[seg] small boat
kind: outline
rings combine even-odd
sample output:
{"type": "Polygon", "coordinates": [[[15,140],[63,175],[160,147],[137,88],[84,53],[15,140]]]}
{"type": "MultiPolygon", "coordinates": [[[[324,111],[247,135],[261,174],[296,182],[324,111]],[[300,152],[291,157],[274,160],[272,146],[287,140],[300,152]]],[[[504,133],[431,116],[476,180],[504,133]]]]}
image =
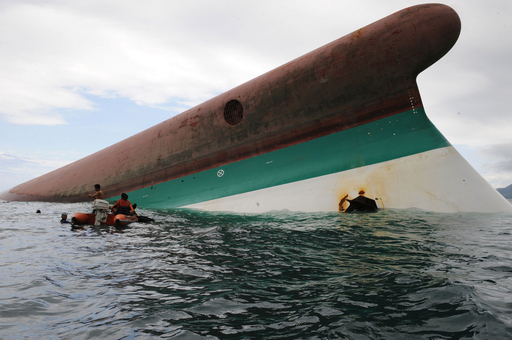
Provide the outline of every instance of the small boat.
{"type": "MultiPolygon", "coordinates": [[[[129,216],[121,214],[116,214],[108,213],[106,221],[100,223],[100,225],[115,226],[125,226],[129,224],[137,221],[137,216],[129,216]]],[[[95,223],[96,215],[93,213],[85,213],[77,212],[72,215],[71,219],[72,225],[94,225],[95,223]]]]}
{"type": "Polygon", "coordinates": [[[114,218],[114,225],[119,226],[124,226],[129,224],[133,222],[137,222],[138,220],[136,216],[130,216],[122,214],[116,214],[114,218]]]}

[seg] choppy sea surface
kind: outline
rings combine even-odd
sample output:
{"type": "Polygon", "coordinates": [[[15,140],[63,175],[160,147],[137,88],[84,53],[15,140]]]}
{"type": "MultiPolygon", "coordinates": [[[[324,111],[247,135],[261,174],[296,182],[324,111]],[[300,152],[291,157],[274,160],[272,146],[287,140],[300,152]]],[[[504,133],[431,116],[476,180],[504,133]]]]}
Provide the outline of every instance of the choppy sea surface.
{"type": "Polygon", "coordinates": [[[371,214],[303,213],[278,212],[261,215],[212,213],[183,210],[154,211],[141,209],[138,213],[156,219],[152,224],[134,224],[121,231],[106,227],[71,230],[70,226],[59,224],[61,212],[90,211],[90,204],[66,204],[0,201],[0,338],[9,339],[392,339],[512,339],[512,214],[442,214],[410,210],[383,210],[371,214]]]}

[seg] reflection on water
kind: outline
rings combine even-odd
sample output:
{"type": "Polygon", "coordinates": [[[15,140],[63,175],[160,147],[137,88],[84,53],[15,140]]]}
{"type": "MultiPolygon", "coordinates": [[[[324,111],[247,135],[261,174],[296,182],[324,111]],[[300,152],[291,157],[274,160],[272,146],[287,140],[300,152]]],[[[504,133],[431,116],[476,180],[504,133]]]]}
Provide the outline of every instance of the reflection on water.
{"type": "Polygon", "coordinates": [[[2,218],[0,224],[0,334],[6,338],[19,338],[20,334],[29,338],[145,338],[162,337],[176,339],[298,339],[302,338],[387,339],[505,339],[511,337],[512,313],[511,302],[512,274],[510,238],[512,215],[438,214],[417,211],[381,211],[370,214],[328,214],[276,213],[264,215],[241,215],[197,212],[184,210],[143,212],[157,221],[152,224],[135,224],[121,232],[105,227],[74,231],[58,223],[61,211],[73,212],[89,209],[87,204],[68,204],[0,202],[2,218]]]}

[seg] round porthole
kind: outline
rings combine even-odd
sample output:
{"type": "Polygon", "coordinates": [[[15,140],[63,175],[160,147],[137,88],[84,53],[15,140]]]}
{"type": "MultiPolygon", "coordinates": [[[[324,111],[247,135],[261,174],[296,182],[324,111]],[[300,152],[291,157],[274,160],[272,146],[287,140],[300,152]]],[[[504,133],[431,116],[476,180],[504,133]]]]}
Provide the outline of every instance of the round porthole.
{"type": "Polygon", "coordinates": [[[227,103],[226,104],[224,110],[224,116],[226,123],[232,126],[237,125],[242,121],[243,117],[243,109],[242,105],[239,101],[235,100],[232,100],[227,103]]]}

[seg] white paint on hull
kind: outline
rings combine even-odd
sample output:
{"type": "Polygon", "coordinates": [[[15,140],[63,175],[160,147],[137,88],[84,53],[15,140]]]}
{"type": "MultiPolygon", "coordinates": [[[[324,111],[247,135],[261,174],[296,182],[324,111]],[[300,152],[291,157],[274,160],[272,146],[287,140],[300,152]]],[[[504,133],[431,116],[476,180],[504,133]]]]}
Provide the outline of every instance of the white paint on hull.
{"type": "Polygon", "coordinates": [[[210,211],[225,211],[251,213],[285,210],[307,212],[338,211],[340,200],[347,195],[349,199],[355,198],[360,190],[366,191],[364,196],[375,199],[379,208],[407,209],[416,208],[438,212],[512,212],[512,205],[484,180],[454,148],[450,146],[381,163],[323,176],[208,201],[184,206],[188,208],[210,211]]]}

